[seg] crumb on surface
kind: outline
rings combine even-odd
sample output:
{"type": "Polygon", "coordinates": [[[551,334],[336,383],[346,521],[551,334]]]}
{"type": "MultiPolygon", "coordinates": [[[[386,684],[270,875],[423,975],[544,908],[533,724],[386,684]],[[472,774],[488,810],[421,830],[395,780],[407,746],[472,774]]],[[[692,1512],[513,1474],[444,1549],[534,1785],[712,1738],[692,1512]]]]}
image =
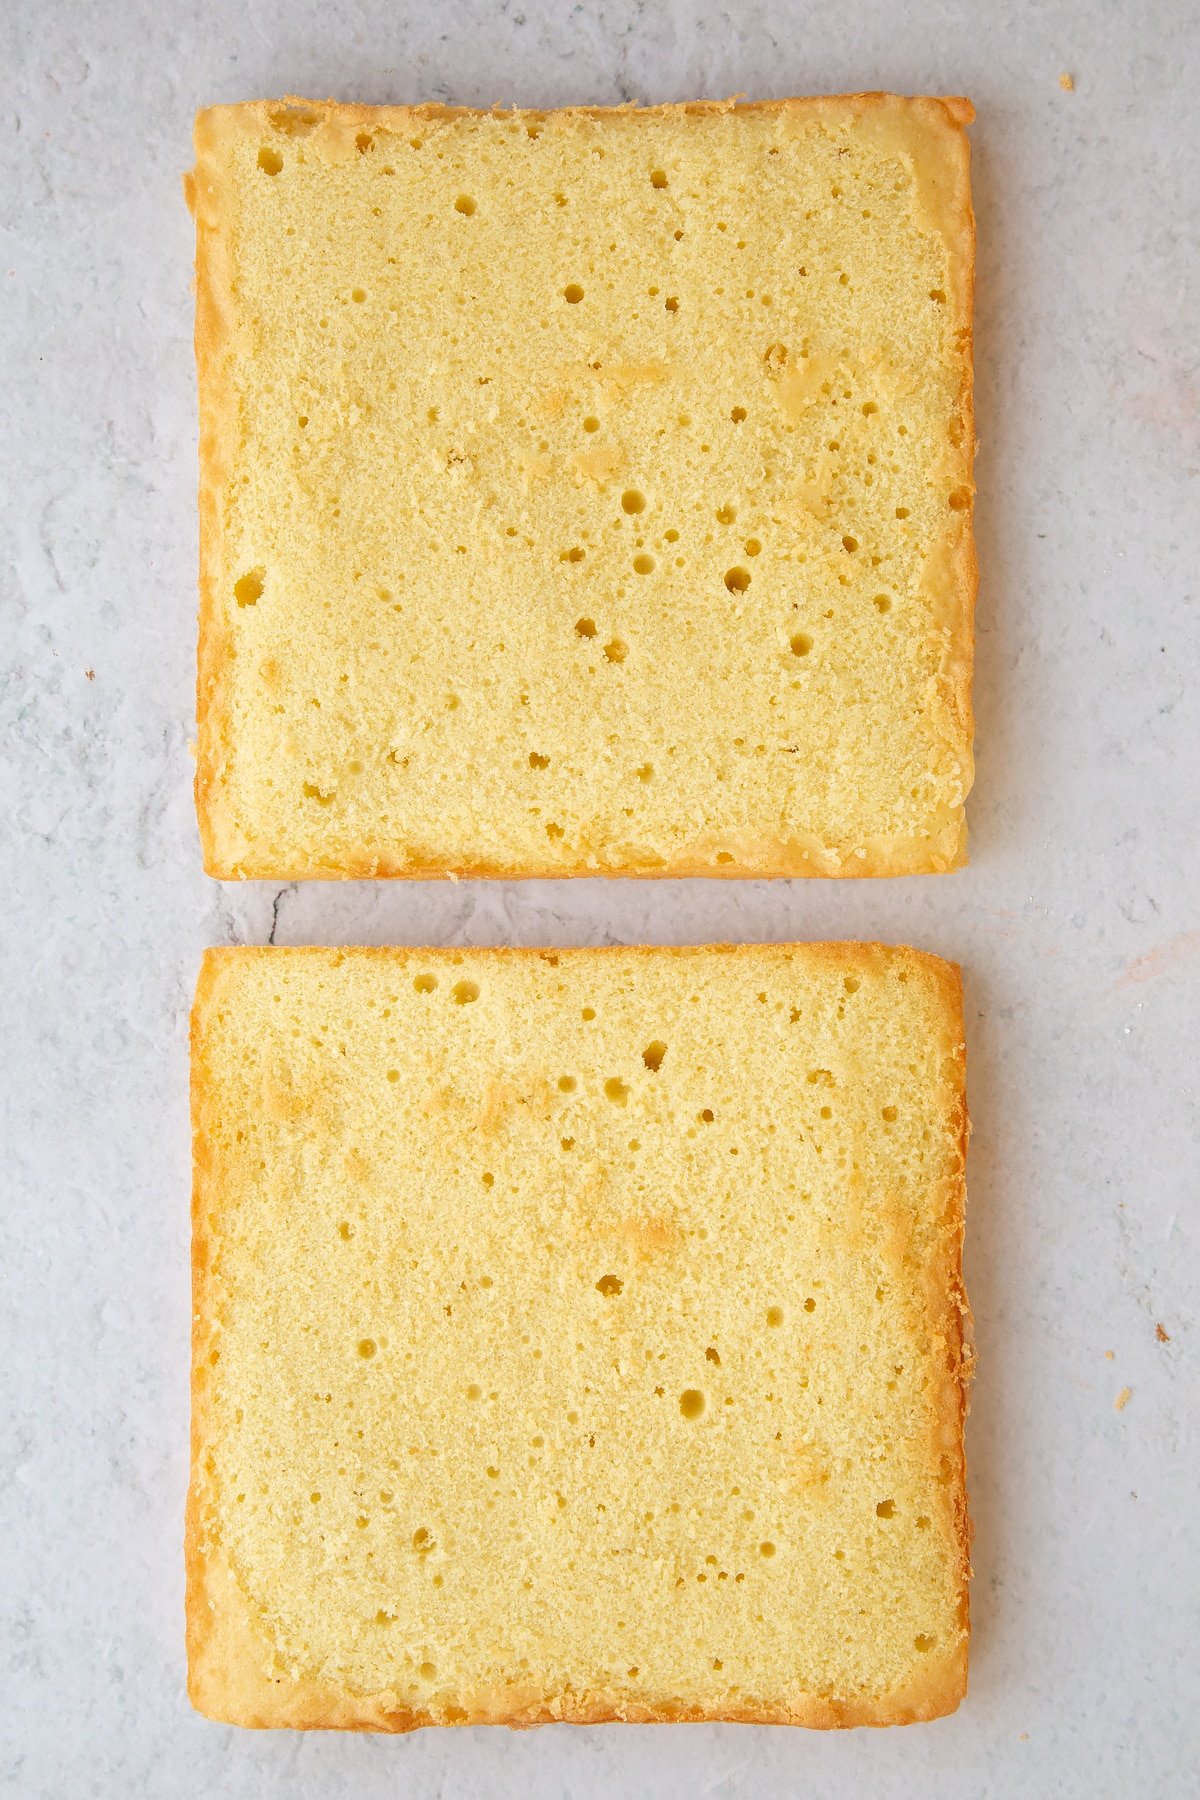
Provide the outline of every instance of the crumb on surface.
{"type": "Polygon", "coordinates": [[[1124,1386],[1114,1401],[1114,1410],[1119,1412],[1124,1410],[1132,1395],[1132,1389],[1128,1386],[1124,1386]]]}
{"type": "Polygon", "coordinates": [[[1105,1359],[1111,1362],[1114,1358],[1114,1353],[1111,1349],[1104,1352],[1105,1359]]]}
{"type": "Polygon", "coordinates": [[[90,668],[85,669],[85,676],[88,681],[94,681],[95,677],[95,673],[94,669],[89,667],[90,668]]]}
{"type": "Polygon", "coordinates": [[[1155,1329],[1156,1339],[1161,1343],[1165,1344],[1171,1342],[1170,1335],[1161,1322],[1156,1322],[1155,1329]]]}
{"type": "Polygon", "coordinates": [[[1073,91],[1075,85],[1073,76],[1068,72],[1063,71],[1059,76],[1059,85],[1062,90],[1068,92],[1073,91]]]}

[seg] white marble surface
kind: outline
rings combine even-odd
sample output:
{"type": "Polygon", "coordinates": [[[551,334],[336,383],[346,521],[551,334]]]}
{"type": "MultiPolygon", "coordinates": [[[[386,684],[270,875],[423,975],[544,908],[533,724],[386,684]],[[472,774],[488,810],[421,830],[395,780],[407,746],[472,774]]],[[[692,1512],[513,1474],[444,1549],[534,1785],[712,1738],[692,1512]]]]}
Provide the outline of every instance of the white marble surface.
{"type": "Polygon", "coordinates": [[[1062,0],[668,3],[495,0],[11,0],[0,12],[0,421],[0,684],[2,1122],[4,1413],[0,1442],[0,1792],[39,1796],[654,1796],[1182,1796],[1200,1780],[1197,1004],[1200,1000],[1197,249],[1200,27],[1189,0],[1062,0]],[[409,1740],[242,1734],[196,1718],[184,1700],[180,1531],[186,1468],[187,1232],[186,1008],[202,945],[275,941],[579,942],[861,935],[913,940],[966,967],[973,1137],[968,1265],[981,1357],[968,1449],[977,1535],[972,1693],[956,1718],[906,1732],[830,1736],[735,1726],[425,1733],[409,1740]],[[534,104],[873,88],[971,93],[979,227],[979,779],[971,805],[974,864],[955,878],[869,883],[218,887],[201,875],[189,795],[195,544],[189,225],[178,189],[196,103],[279,93],[534,104]]]}

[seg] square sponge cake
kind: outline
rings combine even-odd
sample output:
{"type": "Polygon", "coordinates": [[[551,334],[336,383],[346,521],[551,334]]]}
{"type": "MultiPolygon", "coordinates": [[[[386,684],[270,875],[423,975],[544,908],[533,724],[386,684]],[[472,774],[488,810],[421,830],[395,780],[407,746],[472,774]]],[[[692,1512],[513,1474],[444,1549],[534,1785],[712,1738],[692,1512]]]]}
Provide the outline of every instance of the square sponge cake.
{"type": "Polygon", "coordinates": [[[469,951],[232,949],[207,953],[193,1013],[194,1219],[193,1459],[187,1530],[189,1693],[202,1712],[241,1725],[408,1730],[422,1725],[723,1719],[828,1726],[911,1722],[953,1711],[966,1688],[968,1548],[962,1431],[968,1354],[960,1267],[966,1134],[960,984],[954,967],[917,952],[869,944],[748,948],[469,951]]]}
{"type": "Polygon", "coordinates": [[[197,117],[195,171],[186,181],[197,224],[197,339],[201,418],[201,605],[197,795],[206,866],[215,876],[885,875],[945,871],[965,860],[964,800],[972,778],[970,687],[973,606],[971,332],[974,244],[964,100],[863,97],[529,114],[267,102],[210,108],[197,117]]]}

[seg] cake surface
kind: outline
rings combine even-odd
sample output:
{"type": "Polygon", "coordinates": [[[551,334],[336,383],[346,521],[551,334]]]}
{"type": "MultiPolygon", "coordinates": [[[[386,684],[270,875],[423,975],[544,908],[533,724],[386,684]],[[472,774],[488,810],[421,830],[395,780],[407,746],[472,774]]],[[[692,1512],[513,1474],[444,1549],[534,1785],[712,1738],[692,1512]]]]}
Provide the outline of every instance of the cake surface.
{"type": "Polygon", "coordinates": [[[197,342],[201,414],[201,602],[197,798],[206,868],[222,877],[643,874],[878,875],[944,871],[965,860],[964,800],[972,778],[970,685],[973,605],[971,335],[974,235],[968,180],[967,101],[864,96],[770,103],[508,114],[271,101],[200,113],[188,194],[197,222],[197,342]]]}
{"type": "Polygon", "coordinates": [[[223,949],[207,953],[193,1013],[194,1229],[193,1456],[187,1527],[189,1694],[205,1714],[240,1724],[404,1730],[427,1724],[720,1718],[824,1726],[910,1722],[952,1711],[966,1689],[968,1544],[962,1430],[968,1357],[960,1267],[966,1126],[959,974],[939,959],[875,944],[561,952],[223,949]]]}

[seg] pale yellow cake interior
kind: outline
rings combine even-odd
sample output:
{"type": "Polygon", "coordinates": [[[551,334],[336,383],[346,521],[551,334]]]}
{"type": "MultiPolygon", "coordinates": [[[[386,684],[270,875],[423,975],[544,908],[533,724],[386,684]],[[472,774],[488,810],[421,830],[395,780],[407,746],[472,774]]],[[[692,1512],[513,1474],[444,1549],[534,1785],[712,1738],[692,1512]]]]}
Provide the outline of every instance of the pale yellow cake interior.
{"type": "Polygon", "coordinates": [[[964,857],[963,802],[971,780],[970,298],[973,242],[961,115],[939,102],[878,99],[736,109],[491,116],[265,104],[202,113],[192,194],[198,214],[204,525],[199,800],[209,870],[224,875],[655,872],[881,874],[952,868],[964,857]]]}
{"type": "Polygon", "coordinates": [[[261,1724],[307,1691],[432,1722],[688,1710],[828,1723],[930,1716],[958,1703],[965,1665],[966,1533],[961,1441],[962,1064],[957,983],[945,964],[876,946],[727,952],[235,952],[210,955],[197,1006],[198,1244],[193,1695],[210,1712],[261,1724]],[[221,1663],[220,1639],[243,1643],[239,1667],[221,1663]]]}

